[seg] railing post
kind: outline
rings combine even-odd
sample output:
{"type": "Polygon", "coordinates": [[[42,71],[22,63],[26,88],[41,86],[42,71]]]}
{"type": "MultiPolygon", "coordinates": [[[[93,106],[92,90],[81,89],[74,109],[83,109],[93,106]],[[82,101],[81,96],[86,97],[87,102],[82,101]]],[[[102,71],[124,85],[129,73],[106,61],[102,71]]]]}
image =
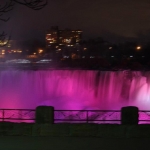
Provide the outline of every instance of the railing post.
{"type": "Polygon", "coordinates": [[[126,125],[137,125],[139,120],[138,121],[139,114],[138,113],[139,111],[137,107],[133,106],[129,106],[127,107],[122,107],[121,112],[121,124],[126,125]]]}
{"type": "Polygon", "coordinates": [[[35,117],[35,122],[38,123],[43,123],[41,124],[46,123],[53,124],[54,122],[54,107],[50,106],[39,106],[36,108],[35,117]]]}

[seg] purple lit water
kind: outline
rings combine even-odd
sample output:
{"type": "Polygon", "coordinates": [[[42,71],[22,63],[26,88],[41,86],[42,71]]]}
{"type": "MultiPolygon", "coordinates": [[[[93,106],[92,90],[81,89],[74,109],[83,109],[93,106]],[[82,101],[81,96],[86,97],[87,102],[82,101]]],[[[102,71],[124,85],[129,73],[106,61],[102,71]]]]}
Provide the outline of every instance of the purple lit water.
{"type": "Polygon", "coordinates": [[[0,108],[23,109],[23,108],[34,109],[39,105],[51,105],[55,107],[55,109],[74,109],[78,110],[85,109],[119,109],[123,106],[133,105],[139,107],[139,109],[148,110],[150,109],[150,72],[131,71],[101,71],[79,70],[40,70],[36,71],[30,70],[31,71],[15,70],[0,71],[0,108]]]}

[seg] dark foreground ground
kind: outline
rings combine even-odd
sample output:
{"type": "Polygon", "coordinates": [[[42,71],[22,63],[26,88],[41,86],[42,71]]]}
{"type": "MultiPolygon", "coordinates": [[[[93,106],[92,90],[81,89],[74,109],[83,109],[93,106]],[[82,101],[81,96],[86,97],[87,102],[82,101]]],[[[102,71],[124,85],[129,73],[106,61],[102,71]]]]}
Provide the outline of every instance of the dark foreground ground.
{"type": "Polygon", "coordinates": [[[0,150],[149,150],[150,148],[150,139],[146,138],[112,138],[101,138],[73,137],[30,137],[10,136],[1,136],[0,139],[0,150]]]}

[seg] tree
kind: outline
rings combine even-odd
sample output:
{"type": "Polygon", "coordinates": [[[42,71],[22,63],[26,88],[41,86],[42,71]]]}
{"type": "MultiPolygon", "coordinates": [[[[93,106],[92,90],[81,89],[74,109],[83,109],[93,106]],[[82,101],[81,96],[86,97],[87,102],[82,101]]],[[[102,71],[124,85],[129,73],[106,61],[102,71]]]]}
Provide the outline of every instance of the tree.
{"type": "MultiPolygon", "coordinates": [[[[43,8],[48,4],[48,0],[8,0],[8,1],[4,3],[6,4],[0,4],[0,20],[5,22],[9,21],[10,17],[7,18],[3,17],[6,13],[11,11],[13,10],[15,5],[18,4],[23,5],[31,9],[35,10],[39,10],[43,8]]],[[[7,36],[7,34],[3,31],[2,33],[1,31],[0,38],[0,46],[4,46],[7,45],[11,37],[12,36],[7,36]]]]}

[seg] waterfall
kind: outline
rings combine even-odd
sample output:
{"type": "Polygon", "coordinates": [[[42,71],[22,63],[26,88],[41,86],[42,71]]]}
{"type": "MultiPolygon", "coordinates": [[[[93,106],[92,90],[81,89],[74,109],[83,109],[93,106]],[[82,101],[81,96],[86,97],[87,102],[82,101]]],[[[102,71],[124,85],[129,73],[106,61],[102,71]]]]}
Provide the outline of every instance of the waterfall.
{"type": "Polygon", "coordinates": [[[0,108],[11,108],[15,109],[30,108],[34,109],[37,105],[51,105],[55,107],[55,109],[119,109],[123,106],[132,105],[138,106],[142,108],[150,108],[150,72],[131,71],[127,72],[123,71],[113,71],[73,70],[36,70],[38,71],[30,70],[7,70],[3,71],[0,71],[0,108]]]}

